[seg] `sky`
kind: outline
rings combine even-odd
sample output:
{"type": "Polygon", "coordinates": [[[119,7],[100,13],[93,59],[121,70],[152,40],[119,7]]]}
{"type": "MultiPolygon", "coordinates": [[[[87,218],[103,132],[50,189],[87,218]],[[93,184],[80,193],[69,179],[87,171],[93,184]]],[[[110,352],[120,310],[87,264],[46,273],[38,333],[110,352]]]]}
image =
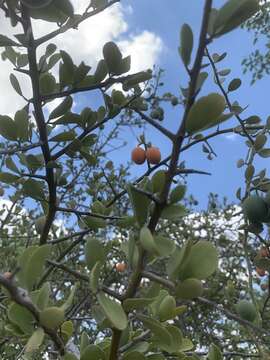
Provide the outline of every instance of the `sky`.
{"type": "MultiPolygon", "coordinates": [[[[116,4],[99,15],[87,21],[77,30],[70,31],[63,36],[59,36],[55,42],[60,49],[68,50],[77,65],[82,59],[95,68],[96,63],[102,56],[102,45],[108,41],[115,41],[120,47],[124,55],[131,55],[132,61],[132,72],[153,68],[154,64],[165,70],[163,79],[164,85],[162,92],[170,91],[176,95],[180,94],[180,87],[187,87],[187,77],[177,51],[179,44],[179,32],[183,23],[187,23],[192,27],[195,39],[195,50],[199,33],[203,4],[203,0],[122,0],[120,4],[116,4]]],[[[212,176],[205,176],[191,175],[188,179],[188,193],[194,195],[199,201],[199,207],[205,207],[209,191],[217,193],[221,196],[227,196],[230,201],[237,202],[234,194],[237,188],[243,184],[243,170],[236,169],[236,163],[238,159],[245,156],[246,152],[242,138],[235,136],[222,136],[210,142],[218,156],[211,161],[207,160],[201,149],[201,145],[193,147],[191,151],[183,153],[180,160],[186,160],[186,167],[212,172],[212,176]]],[[[238,100],[242,107],[249,106],[243,116],[260,115],[264,121],[268,115],[265,93],[269,79],[267,77],[250,87],[250,75],[242,75],[241,60],[250,53],[253,48],[253,36],[243,30],[236,30],[218,39],[209,47],[210,53],[228,53],[226,59],[219,65],[219,69],[230,68],[232,73],[228,76],[228,82],[235,77],[241,77],[243,84],[240,89],[231,95],[231,101],[238,100]]],[[[11,88],[8,78],[11,67],[6,63],[1,63],[0,74],[0,114],[11,114],[25,104],[11,88]]],[[[125,128],[121,136],[127,140],[127,150],[112,154],[116,163],[127,163],[130,159],[130,152],[136,144],[136,140],[131,132],[125,128]]],[[[162,157],[168,156],[171,149],[171,144],[153,128],[147,128],[146,138],[161,149],[162,157]]],[[[180,107],[168,107],[163,125],[171,129],[177,128],[183,111],[180,107]]],[[[75,111],[89,105],[95,107],[99,105],[95,94],[85,93],[75,98],[75,111]]],[[[35,34],[39,36],[53,29],[50,23],[40,22],[34,26],[35,34]]],[[[218,89],[213,83],[211,73],[200,95],[205,95],[218,89]]],[[[1,19],[0,26],[0,33],[10,35],[9,25],[5,19],[1,19]]],[[[145,171],[145,167],[133,165],[131,169],[132,176],[139,176],[145,171]]],[[[88,2],[87,0],[72,0],[76,10],[82,10],[88,2]]],[[[25,92],[30,94],[29,84],[25,78],[19,76],[21,85],[25,92]]],[[[267,166],[267,160],[256,162],[258,171],[267,166]]],[[[216,0],[213,5],[217,8],[223,5],[224,0],[216,0]]],[[[235,125],[236,121],[229,121],[223,127],[235,125]]],[[[55,107],[57,101],[50,104],[51,109],[55,107]]]]}

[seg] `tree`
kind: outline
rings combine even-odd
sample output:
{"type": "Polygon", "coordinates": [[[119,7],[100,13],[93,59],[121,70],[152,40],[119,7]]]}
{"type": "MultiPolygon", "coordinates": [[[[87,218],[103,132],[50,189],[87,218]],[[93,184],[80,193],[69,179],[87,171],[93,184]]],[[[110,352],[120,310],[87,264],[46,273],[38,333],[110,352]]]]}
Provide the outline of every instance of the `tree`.
{"type": "Polygon", "coordinates": [[[241,80],[237,78],[225,83],[228,72],[218,67],[226,55],[211,54],[211,44],[223,35],[233,36],[232,31],[260,10],[257,0],[228,1],[218,10],[212,8],[212,0],[205,0],[198,47],[194,50],[192,29],[187,23],[181,27],[179,53],[190,81],[179,97],[170,93],[160,94],[162,71],[154,72],[147,70],[134,74],[130,73],[130,57],[123,57],[117,45],[111,41],[103,45],[103,54],[94,71],[85,62],[75,65],[71,54],[59,49],[50,41],[115,4],[116,0],[92,0],[82,15],[76,14],[70,1],[7,0],[0,2],[0,7],[16,31],[14,39],[1,35],[2,59],[13,63],[14,71],[9,77],[13,88],[25,101],[25,106],[16,112],[14,118],[2,114],[0,118],[1,152],[1,196],[5,196],[1,219],[0,234],[2,249],[0,282],[1,288],[1,354],[4,359],[126,359],[199,359],[203,356],[211,360],[224,358],[269,358],[269,330],[268,319],[269,285],[260,286],[255,274],[255,265],[261,278],[269,269],[269,237],[267,233],[269,218],[269,181],[264,170],[255,170],[254,162],[258,157],[267,158],[270,154],[266,144],[269,131],[269,120],[264,124],[258,116],[246,117],[240,103],[230,101],[231,93],[241,87],[241,80]],[[209,160],[214,152],[209,140],[227,133],[236,133],[247,145],[246,159],[239,159],[237,166],[245,169],[243,186],[236,194],[243,207],[220,202],[216,194],[209,194],[209,208],[204,212],[195,211],[196,199],[185,197],[190,175],[208,176],[209,172],[187,168],[184,161],[185,152],[200,143],[209,160]],[[128,166],[118,166],[108,156],[111,148],[119,145],[119,130],[126,125],[145,130],[138,137],[138,146],[131,156],[138,167],[147,160],[147,171],[132,181],[128,166]],[[74,95],[99,89],[104,103],[95,109],[87,107],[76,113],[72,109],[74,95]],[[171,142],[172,150],[170,156],[161,159],[161,151],[149,142],[149,127],[153,127],[171,142]],[[178,106],[181,116],[176,133],[163,126],[162,122],[168,106],[178,106]],[[33,33],[32,20],[56,22],[59,28],[39,38],[33,33]],[[208,72],[213,74],[219,92],[201,95],[208,72]],[[27,99],[18,79],[18,74],[29,77],[33,95],[27,99]],[[57,97],[62,102],[46,116],[46,106],[57,97]],[[237,123],[228,128],[222,123],[234,117],[237,123]],[[46,44],[41,56],[37,51],[46,44]]]}
{"type": "Polygon", "coordinates": [[[252,83],[260,79],[265,75],[269,74],[270,68],[270,63],[269,59],[270,55],[269,48],[269,28],[270,24],[269,13],[269,3],[267,0],[263,0],[261,3],[261,8],[259,12],[255,16],[251,18],[246,22],[244,27],[249,31],[254,31],[254,45],[258,44],[262,39],[266,41],[265,46],[265,50],[263,53],[259,47],[251,52],[251,54],[243,60],[244,72],[249,71],[252,73],[252,83]]]}

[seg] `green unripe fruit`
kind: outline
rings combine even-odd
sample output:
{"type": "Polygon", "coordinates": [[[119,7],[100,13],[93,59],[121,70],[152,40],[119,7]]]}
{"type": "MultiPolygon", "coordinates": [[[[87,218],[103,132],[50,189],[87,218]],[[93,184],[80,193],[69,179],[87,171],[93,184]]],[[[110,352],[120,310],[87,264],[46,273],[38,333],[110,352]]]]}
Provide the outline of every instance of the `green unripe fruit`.
{"type": "Polygon", "coordinates": [[[250,222],[254,223],[258,223],[263,222],[267,219],[268,213],[268,207],[266,203],[263,198],[262,198],[258,196],[254,195],[245,199],[242,205],[243,212],[250,222]]]}
{"type": "Polygon", "coordinates": [[[236,306],[236,308],[237,312],[241,318],[247,321],[252,322],[255,320],[256,316],[256,310],[253,304],[250,302],[246,300],[240,300],[236,306]]]}
{"type": "Polygon", "coordinates": [[[203,288],[202,283],[200,280],[194,278],[190,278],[185,280],[176,286],[176,294],[177,298],[183,299],[185,300],[189,300],[200,297],[201,296],[203,292],[203,288]]]}
{"type": "Polygon", "coordinates": [[[42,234],[46,221],[46,216],[42,216],[38,218],[35,221],[35,228],[38,234],[42,234]]]}
{"type": "Polygon", "coordinates": [[[173,296],[167,295],[169,296],[165,296],[165,298],[161,301],[158,312],[159,317],[161,321],[165,321],[171,319],[175,317],[176,302],[173,296]]]}
{"type": "Polygon", "coordinates": [[[50,329],[55,329],[59,327],[64,321],[65,320],[64,311],[62,308],[54,307],[48,307],[47,309],[43,310],[40,314],[40,323],[44,326],[50,329]]]}

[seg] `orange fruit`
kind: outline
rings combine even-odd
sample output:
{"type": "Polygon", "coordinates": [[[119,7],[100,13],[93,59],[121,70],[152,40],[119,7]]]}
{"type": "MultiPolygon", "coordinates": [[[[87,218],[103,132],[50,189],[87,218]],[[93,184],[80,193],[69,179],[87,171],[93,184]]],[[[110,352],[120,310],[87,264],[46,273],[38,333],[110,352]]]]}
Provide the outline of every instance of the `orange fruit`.
{"type": "Polygon", "coordinates": [[[120,272],[124,272],[126,270],[127,266],[125,263],[117,263],[116,266],[115,265],[117,271],[120,272]]]}
{"type": "Polygon", "coordinates": [[[265,276],[265,270],[261,268],[258,268],[257,266],[256,270],[257,274],[262,277],[265,276]]]}
{"type": "Polygon", "coordinates": [[[146,154],[145,150],[138,146],[135,148],[134,148],[131,154],[131,157],[132,161],[139,165],[144,163],[146,159],[146,154]]]}
{"type": "Polygon", "coordinates": [[[5,272],[3,275],[6,279],[10,279],[12,277],[12,273],[10,272],[5,272]]]}
{"type": "Polygon", "coordinates": [[[146,151],[146,157],[150,164],[159,164],[159,163],[161,160],[161,154],[159,148],[155,147],[149,147],[146,151]]]}
{"type": "Polygon", "coordinates": [[[266,247],[262,247],[259,251],[259,255],[262,257],[269,257],[270,253],[269,255],[269,251],[266,247]]]}

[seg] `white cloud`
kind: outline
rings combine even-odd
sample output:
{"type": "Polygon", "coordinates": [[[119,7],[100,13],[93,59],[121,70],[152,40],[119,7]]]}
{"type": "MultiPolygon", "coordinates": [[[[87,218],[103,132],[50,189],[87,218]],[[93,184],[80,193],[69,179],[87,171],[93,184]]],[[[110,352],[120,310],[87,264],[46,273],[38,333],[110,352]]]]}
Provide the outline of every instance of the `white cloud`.
{"type": "Polygon", "coordinates": [[[163,48],[163,44],[161,39],[154,34],[148,31],[144,31],[140,34],[135,36],[130,36],[128,40],[121,41],[119,44],[121,48],[126,55],[131,55],[132,63],[132,71],[136,72],[138,71],[145,70],[152,67],[155,63],[163,48]]]}
{"type": "MultiPolygon", "coordinates": [[[[137,71],[151,67],[158,62],[158,58],[163,48],[162,40],[154,33],[147,31],[143,31],[135,35],[129,33],[129,29],[126,20],[126,14],[131,14],[133,10],[129,7],[125,8],[120,4],[116,4],[99,14],[87,20],[79,26],[77,30],[73,29],[64,34],[59,36],[53,40],[59,48],[68,51],[76,64],[83,60],[88,64],[95,68],[96,63],[102,56],[102,47],[105,42],[113,40],[117,42],[121,47],[125,55],[132,54],[132,71],[137,71]]],[[[12,70],[12,66],[7,62],[2,62],[0,58],[1,69],[0,74],[0,114],[12,114],[18,109],[25,105],[24,100],[19,97],[12,88],[9,79],[9,75],[12,70]]],[[[36,38],[56,29],[54,24],[40,21],[33,24],[36,38]]],[[[0,34],[10,35],[21,32],[20,28],[15,29],[10,26],[9,21],[2,16],[0,26],[0,34]]],[[[31,95],[31,87],[26,77],[20,74],[16,74],[21,83],[21,87],[30,98],[31,95]]],[[[89,3],[89,0],[72,0],[77,13],[83,11],[89,3]]]]}

